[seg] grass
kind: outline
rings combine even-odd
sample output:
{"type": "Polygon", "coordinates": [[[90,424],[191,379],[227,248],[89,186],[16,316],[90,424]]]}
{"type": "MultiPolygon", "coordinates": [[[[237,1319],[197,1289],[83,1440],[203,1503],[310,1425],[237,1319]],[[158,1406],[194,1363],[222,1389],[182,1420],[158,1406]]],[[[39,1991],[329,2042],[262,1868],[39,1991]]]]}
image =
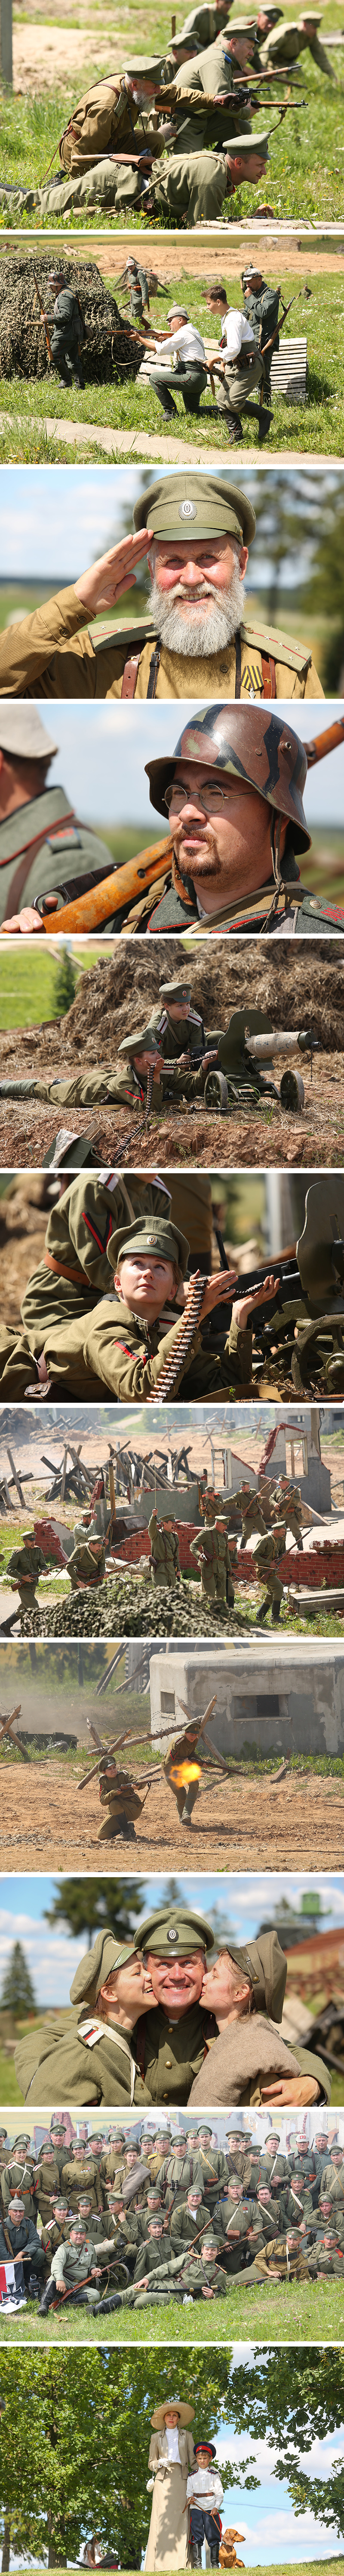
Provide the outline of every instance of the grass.
{"type": "MultiPolygon", "coordinates": [[[[309,352],[306,404],[287,403],[282,396],[274,395],[273,422],[268,444],[269,455],[274,449],[318,455],[344,455],[344,291],[341,276],[312,276],[311,302],[304,303],[302,291],[283,332],[283,340],[306,332],[309,352]]],[[[162,411],[154,391],[127,380],[121,385],[87,385],[84,395],[73,388],[70,393],[61,388],[52,370],[43,380],[0,379],[0,412],[13,414],[13,427],[0,431],[0,459],[35,460],[34,452],[38,442],[40,456],[55,454],[55,438],[45,446],[44,420],[46,412],[57,421],[90,422],[97,427],[165,435],[162,411]]],[[[212,416],[203,418],[203,399],[196,423],[186,414],[180,394],[177,398],[177,415],[170,428],[174,438],[210,445],[221,455],[228,454],[228,442],[223,418],[211,406],[210,387],[204,400],[212,416]]],[[[205,303],[206,280],[182,278],[174,281],[174,297],[180,292],[198,329],[217,345],[221,326],[207,314],[205,303]]],[[[170,303],[170,285],[152,307],[152,317],[163,328],[170,303]]],[[[300,290],[300,278],[281,272],[281,288],[285,304],[300,290]]],[[[243,419],[244,446],[258,445],[258,425],[243,419]]],[[[243,302],[238,279],[226,283],[232,304],[240,309],[243,302]]],[[[305,259],[305,282],[309,282],[305,259]]]]}
{"type": "MultiPolygon", "coordinates": [[[[18,2312],[18,2341],[44,2344],[100,2343],[166,2346],[174,2338],[179,2345],[209,2345],[214,2343],[214,2316],[223,2340],[269,2341],[278,2344],[295,2341],[340,2342],[344,2327],[344,2304],[342,2287],[334,2281],[317,2280],[317,2284],[298,2283],[249,2288],[230,2283],[229,2293],[220,2305],[199,2301],[185,2307],[174,2300],[160,2312],[158,2307],[133,2310],[126,2307],[107,2314],[103,2322],[84,2307],[80,2310],[65,2304],[61,2318],[55,2309],[53,2316],[41,2317],[34,2302],[18,2312]]],[[[2,2317],[2,2340],[13,2344],[17,2319],[2,2317]]]]}
{"type": "MultiPolygon", "coordinates": [[[[39,942],[36,950],[32,944],[30,952],[18,943],[19,953],[2,951],[1,974],[0,1030],[38,1025],[56,1017],[57,1026],[61,1016],[56,1010],[55,998],[56,982],[60,961],[51,952],[47,943],[43,950],[39,942]]],[[[91,947],[79,952],[73,942],[73,962],[81,974],[96,965],[99,953],[98,947],[91,947]]],[[[111,942],[102,944],[101,955],[112,955],[111,942]]]]}
{"type": "MultiPolygon", "coordinates": [[[[275,216],[290,220],[339,221],[344,213],[342,118],[343,76],[343,55],[335,57],[342,73],[336,89],[318,72],[309,53],[301,59],[303,102],[272,134],[267,178],[256,187],[243,186],[231,201],[224,201],[223,220],[229,223],[253,214],[266,196],[275,216]]],[[[41,185],[53,153],[57,169],[57,139],[84,84],[82,76],[70,90],[48,91],[35,98],[4,92],[2,118],[2,177],[14,185],[41,185]]],[[[133,230],[133,214],[115,216],[96,209],[96,230],[133,230]]],[[[155,47],[170,41],[170,17],[167,9],[151,19],[155,47]]],[[[51,215],[42,218],[39,211],[20,216],[23,229],[38,225],[51,233],[51,215]]],[[[109,29],[109,63],[87,63],[88,83],[111,69],[111,38],[109,29]]],[[[10,199],[0,207],[0,221],[7,233],[17,221],[15,210],[9,215],[10,199]]],[[[128,32],[142,42],[139,13],[128,9],[128,32]]],[[[326,11],[326,32],[338,27],[338,17],[333,0],[326,11]]],[[[68,217],[68,231],[85,229],[85,209],[82,215],[68,217]]],[[[147,231],[147,221],[135,211],[135,229],[147,231]]],[[[148,230],[167,229],[160,217],[158,226],[148,226],[148,230]]]]}

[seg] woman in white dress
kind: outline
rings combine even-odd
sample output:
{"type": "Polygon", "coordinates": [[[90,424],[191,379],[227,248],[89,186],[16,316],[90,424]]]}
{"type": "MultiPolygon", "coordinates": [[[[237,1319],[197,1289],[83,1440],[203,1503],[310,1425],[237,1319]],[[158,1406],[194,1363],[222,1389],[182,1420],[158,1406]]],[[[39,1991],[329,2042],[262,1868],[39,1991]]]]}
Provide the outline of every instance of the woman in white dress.
{"type": "Polygon", "coordinates": [[[176,2399],[158,2406],[151,2419],[153,2429],[149,2453],[149,2467],[154,2479],[150,2528],[145,2560],[145,2571],[185,2569],[187,2561],[189,2517],[187,2503],[187,2479],[189,2471],[195,2464],[194,2440],[188,2429],[194,2418],[194,2408],[176,2399]]]}

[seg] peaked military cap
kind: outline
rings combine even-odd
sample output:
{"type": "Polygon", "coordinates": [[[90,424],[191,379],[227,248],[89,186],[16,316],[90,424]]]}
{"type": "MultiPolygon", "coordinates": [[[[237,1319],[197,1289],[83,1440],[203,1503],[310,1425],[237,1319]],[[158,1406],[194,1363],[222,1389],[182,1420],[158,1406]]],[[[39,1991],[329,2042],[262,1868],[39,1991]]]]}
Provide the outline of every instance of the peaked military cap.
{"type": "Polygon", "coordinates": [[[258,153],[261,158],[267,160],[269,156],[269,134],[276,129],[269,129],[258,133],[254,131],[250,133],[244,132],[238,135],[224,139],[221,149],[230,153],[231,157],[237,155],[247,158],[253,153],[258,153]]]}
{"type": "Polygon", "coordinates": [[[215,1940],[214,1935],[207,1921],[196,1913],[188,1912],[186,1907],[175,1905],[167,1905],[148,1916],[134,1935],[134,1946],[137,1951],[144,1951],[148,1949],[156,1956],[166,1960],[175,1957],[186,1958],[200,1951],[207,1952],[215,1948],[215,1940]]]}
{"type": "Polygon", "coordinates": [[[131,1228],[114,1230],[107,1248],[107,1256],[112,1269],[117,1269],[120,1260],[132,1252],[143,1254],[148,1251],[153,1251],[159,1259],[178,1265],[182,1272],[186,1272],[189,1253],[189,1242],[179,1227],[167,1219],[155,1218],[141,1223],[137,1221],[132,1224],[131,1228]]]}
{"type": "Polygon", "coordinates": [[[185,982],[171,981],[173,982],[161,982],[159,986],[159,1001],[167,1001],[185,1002],[191,999],[191,983],[185,982]]]}
{"type": "Polygon", "coordinates": [[[150,801],[158,812],[164,814],[166,790],[186,760],[212,768],[250,784],[273,809],[286,816],[292,825],[293,847],[299,851],[311,847],[303,805],[303,792],[307,775],[307,757],[303,744],[287,718],[273,714],[262,704],[248,707],[242,699],[241,704],[230,701],[202,706],[191,719],[187,717],[173,754],[147,762],[146,769],[150,784],[150,801]]]}
{"type": "Polygon", "coordinates": [[[165,58],[164,54],[157,57],[151,57],[139,58],[126,55],[122,70],[130,78],[146,78],[150,77],[159,83],[164,64],[165,58]]]}
{"type": "Polygon", "coordinates": [[[98,1932],[93,1948],[84,1955],[77,1967],[70,1991],[70,1999],[72,2004],[84,2002],[92,2009],[95,2005],[100,1987],[106,1982],[111,1973],[124,1966],[133,1958],[134,1945],[133,1941],[120,1945],[108,1928],[98,1932]]]}
{"type": "Polygon", "coordinates": [[[159,1052],[158,1038],[154,1029],[149,1025],[135,1031],[123,1040],[120,1045],[118,1051],[119,1056],[123,1055],[131,1061],[138,1055],[149,1049],[153,1052],[159,1052]]]}
{"type": "Polygon", "coordinates": [[[248,1944],[246,1948],[240,1949],[228,1943],[229,1955],[252,1987],[255,2010],[261,2012],[265,2012],[276,2022],[281,2022],[287,1976],[287,1963],[279,1942],[277,1932],[272,1929],[248,1944]]]}
{"type": "MultiPolygon", "coordinates": [[[[194,2446],[196,2457],[200,2451],[206,2451],[211,2458],[216,2458],[216,2446],[212,2443],[206,2440],[200,2441],[194,2446]]],[[[205,2242],[209,2243],[210,2239],[208,2235],[205,2242]]],[[[216,2242],[213,2237],[213,2242],[216,2242]]]]}
{"type": "Polygon", "coordinates": [[[73,1533],[76,1543],[84,1543],[88,1544],[89,1541],[101,1537],[98,1530],[96,1520],[92,1520],[88,1527],[83,1521],[77,1521],[73,1528],[73,1533]]]}
{"type": "Polygon", "coordinates": [[[225,472],[221,475],[191,469],[166,475],[158,482],[151,485],[135,504],[133,514],[135,530],[149,526],[157,539],[172,540],[177,536],[179,543],[188,541],[190,535],[200,539],[229,533],[234,534],[240,543],[249,543],[255,535],[256,525],[255,513],[245,493],[232,484],[225,472]]]}

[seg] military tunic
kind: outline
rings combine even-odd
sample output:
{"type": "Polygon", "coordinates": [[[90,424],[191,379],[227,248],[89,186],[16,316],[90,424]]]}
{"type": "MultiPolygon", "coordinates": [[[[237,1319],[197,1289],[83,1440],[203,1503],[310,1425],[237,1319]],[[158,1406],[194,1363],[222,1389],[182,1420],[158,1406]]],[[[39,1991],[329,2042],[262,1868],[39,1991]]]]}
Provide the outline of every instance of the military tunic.
{"type": "Polygon", "coordinates": [[[52,2165],[45,2163],[44,2158],[35,2173],[35,2199],[43,2224],[49,2221],[51,2214],[52,2203],[56,2196],[60,2196],[60,2177],[58,2165],[55,2156],[52,2165]]]}
{"type": "Polygon", "coordinates": [[[171,2210],[177,2206],[184,2207],[188,2191],[193,2183],[198,2191],[200,2188],[203,2198],[203,2176],[201,2156],[195,2146],[195,2154],[187,2151],[182,2159],[172,2153],[164,2162],[160,2176],[161,2188],[163,2194],[166,2199],[166,2206],[171,2210]]]}
{"type": "Polygon", "coordinates": [[[70,287],[65,287],[59,291],[54,304],[53,326],[50,330],[52,357],[63,381],[70,385],[71,381],[83,387],[84,383],[81,355],[85,335],[83,319],[78,297],[70,287]]]}
{"type": "Polygon", "coordinates": [[[82,2193],[86,2193],[90,2199],[92,2207],[101,2211],[103,2207],[103,2196],[98,2168],[93,2158],[88,2158],[84,2161],[77,2159],[71,2158],[66,2160],[62,2173],[62,2194],[68,2201],[69,2208],[74,2212],[78,2211],[79,2200],[82,2193]]]}
{"type": "MultiPolygon", "coordinates": [[[[68,2242],[61,2241],[52,2257],[50,2279],[55,2288],[58,2282],[62,2282],[64,2293],[80,2290],[84,2291],[86,2302],[92,2309],[99,2305],[100,2293],[100,2283],[90,2281],[88,2276],[95,2261],[95,2248],[91,2241],[79,2249],[68,2242]]],[[[57,2293],[57,2307],[59,2304],[59,2298],[57,2293]]]]}
{"type": "Polygon", "coordinates": [[[272,28],[260,45],[261,67],[275,70],[277,76],[280,69],[287,68],[294,62],[298,61],[302,52],[308,48],[317,67],[333,79],[334,75],[331,63],[317,30],[311,36],[309,31],[302,28],[302,21],[285,21],[272,28]]]}
{"type": "Polygon", "coordinates": [[[180,1572],[178,1531],[174,1529],[165,1529],[163,1525],[158,1523],[156,1510],[154,1510],[148,1524],[148,1528],[151,1546],[151,1555],[150,1572],[152,1581],[156,1588],[162,1585],[174,1588],[177,1582],[180,1572]]]}
{"type": "Polygon", "coordinates": [[[209,2016],[203,2013],[199,2004],[194,2004],[176,2025],[170,2025],[162,2007],[158,2006],[137,2026],[136,2041],[151,2102],[184,2104],[188,2100],[193,2078],[203,2065],[209,2016]]]}
{"type": "Polygon", "coordinates": [[[277,352],[279,345],[278,321],[280,297],[280,289],[269,289],[263,282],[261,290],[250,289],[250,293],[244,296],[244,308],[245,316],[251,325],[256,346],[264,360],[264,384],[270,385],[273,350],[268,348],[265,356],[265,344],[275,332],[274,347],[277,352]]]}
{"type": "Polygon", "coordinates": [[[101,1806],[107,1808],[108,1813],[102,1816],[98,1834],[98,1841],[103,1841],[120,1838],[131,1839],[132,1835],[128,1834],[128,1826],[133,1828],[135,1820],[141,1815],[142,1803],[130,1778],[126,1773],[119,1769],[115,1780],[107,1781],[106,1771],[99,1781],[99,1795],[101,1806]]]}
{"type": "Polygon", "coordinates": [[[15,2156],[10,2158],[1,2175],[1,2200],[6,2214],[15,2191],[24,2203],[25,2213],[27,2217],[35,2218],[37,2198],[35,2183],[35,2173],[31,2163],[19,2164],[15,2156]]]}
{"type": "Polygon", "coordinates": [[[313,2246],[310,2250],[308,2257],[308,2274],[310,2279],[327,2278],[335,2278],[340,2281],[343,2288],[344,2274],[344,2247],[327,2248],[321,2242],[318,2246],[313,2246]]]}
{"type": "Polygon", "coordinates": [[[96,1553],[92,1553],[92,1547],[88,1545],[85,1533],[85,1542],[78,1541],[67,1561],[67,1570],[72,1592],[89,1585],[99,1585],[105,1580],[105,1546],[103,1542],[96,1553]]]}
{"type": "Polygon", "coordinates": [[[150,1017],[150,1024],[164,1057],[171,1061],[178,1061],[181,1054],[188,1050],[191,1056],[205,1050],[207,1045],[211,1044],[211,1039],[206,1038],[203,1019],[197,1011],[192,1009],[187,1017],[183,1017],[182,1011],[177,1021],[169,1017],[168,1005],[159,1003],[152,1011],[150,1017]]]}
{"type": "Polygon", "coordinates": [[[221,1600],[225,1604],[229,1598],[230,1607],[234,1602],[234,1588],[232,1580],[232,1569],[227,1534],[219,1526],[216,1519],[210,1528],[205,1524],[204,1528],[190,1543],[190,1553],[195,1554],[201,1566],[201,1590],[207,1598],[221,1600]],[[227,1577],[231,1578],[227,1590],[227,1577]]]}
{"type": "Polygon", "coordinates": [[[255,1569],[257,1568],[258,1579],[265,1585],[264,1598],[259,1610],[259,1620],[260,1624],[271,1606],[273,1622],[278,1619],[281,1601],[283,1600],[283,1585],[278,1570],[278,1562],[285,1549],[285,1533],[278,1531],[278,1540],[272,1532],[266,1531],[265,1536],[259,1539],[254,1554],[255,1569]]]}
{"type": "Polygon", "coordinates": [[[46,1327],[68,1324],[81,1315],[86,1319],[100,1297],[108,1294],[109,1272],[107,1245],[115,1228],[132,1224],[133,1218],[164,1213],[166,1206],[166,1192],[160,1182],[147,1182],[135,1173],[117,1170],[105,1177],[80,1175],[70,1183],[54,1207],[48,1221],[43,1260],[29,1277],[22,1301],[21,1314],[32,1352],[41,1353],[46,1327]]]}
{"type": "Polygon", "coordinates": [[[33,906],[37,897],[57,889],[58,884],[70,879],[79,880],[93,871],[105,872],[108,858],[106,846],[94,830],[79,821],[62,787],[45,785],[41,792],[9,813],[0,823],[0,923],[16,914],[22,904],[33,906]]]}
{"type": "Polygon", "coordinates": [[[286,1529],[291,1531],[302,1553],[303,1547],[302,1530],[301,1526],[304,1515],[304,1507],[302,1503],[300,1489],[296,1484],[289,1483],[287,1494],[284,1487],[283,1493],[277,1484],[271,1491],[271,1506],[283,1513],[286,1529]]]}
{"type": "Polygon", "coordinates": [[[70,2010],[50,2023],[47,2018],[40,2034],[38,2029],[19,2043],[16,2053],[18,2080],[25,2099],[27,2092],[31,2104],[38,2103],[58,2107],[62,2100],[79,2103],[118,2106],[135,2104],[151,2107],[152,2099],[149,2087],[138,2072],[135,2051],[135,2031],[131,2036],[131,2042],[123,2030],[104,2025],[95,2012],[88,2014],[83,2005],[70,2010]]]}
{"type": "Polygon", "coordinates": [[[99,156],[110,154],[117,147],[122,151],[140,149],[141,133],[136,143],[132,134],[140,113],[138,107],[120,82],[105,78],[100,82],[94,83],[78,102],[62,138],[60,149],[61,166],[73,176],[90,171],[99,156]]]}
{"type": "MultiPolygon", "coordinates": [[[[123,630],[87,629],[84,607],[72,584],[0,636],[0,695],[55,699],[121,697],[126,662],[137,645],[139,655],[135,694],[139,700],[147,697],[151,659],[157,640],[152,621],[136,621],[123,630]]],[[[279,631],[243,619],[240,629],[241,647],[241,695],[264,696],[261,653],[275,658],[277,698],[323,697],[323,691],[309,650],[292,642],[279,631]]],[[[156,690],[157,699],[236,697],[236,640],[216,655],[195,656],[171,653],[162,645],[156,690]]],[[[225,160],[212,154],[199,157],[198,170],[205,161],[214,173],[219,165],[225,174],[225,160]]],[[[186,204],[194,185],[191,161],[184,163],[186,204]]],[[[167,181],[169,172],[176,179],[178,164],[173,160],[166,165],[167,181]]]]}
{"type": "Polygon", "coordinates": [[[12,1589],[19,1591],[21,1610],[30,1609],[35,1606],[35,1598],[38,1581],[41,1574],[47,1575],[49,1571],[48,1563],[40,1546],[32,1543],[28,1539],[24,1539],[21,1546],[14,1548],[7,1564],[7,1576],[12,1577],[12,1589]]]}
{"type": "Polygon", "coordinates": [[[200,2239],[205,2229],[209,2229],[209,2211],[205,2201],[201,2201],[193,2216],[186,2199],[180,2202],[178,2198],[171,2210],[170,2223],[171,2249],[176,2254],[183,2251],[185,2246],[192,2246],[198,2234],[200,2239]]]}
{"type": "Polygon", "coordinates": [[[251,2271],[251,2279],[260,2281],[273,2277],[276,2272],[281,2280],[291,2277],[301,2281],[307,2281],[309,2273],[306,2251],[302,2249],[302,2241],[292,2252],[287,2244],[287,2240],[277,2235],[270,2243],[266,2243],[262,2250],[258,2249],[251,2271]]]}
{"type": "MultiPolygon", "coordinates": [[[[53,1385],[72,1387],[75,1394],[97,1396],[100,1382],[107,1386],[118,1401],[145,1401],[153,1388],[159,1389],[159,1375],[165,1360],[173,1357],[179,1325],[172,1317],[172,1308],[151,1327],[134,1318],[128,1307],[114,1297],[107,1297],[96,1307],[88,1330],[83,1320],[40,1336],[48,1373],[53,1385]]],[[[242,1386],[246,1389],[251,1385],[252,1339],[250,1331],[242,1331],[232,1322],[224,1350],[217,1352],[216,1345],[203,1350],[200,1331],[195,1331],[187,1360],[181,1365],[174,1393],[183,1385],[190,1398],[242,1386]]],[[[7,1392],[17,1392],[28,1383],[28,1347],[9,1334],[5,1335],[6,1355],[3,1382],[7,1392]]]]}
{"type": "Polygon", "coordinates": [[[15,2226],[8,2212],[0,2223],[0,2263],[7,2263],[14,2256],[28,2257],[24,2265],[24,2281],[27,2290],[29,2285],[31,2272],[34,2277],[44,2273],[44,2257],[38,2232],[31,2218],[24,2217],[19,2225],[15,2226]]]}
{"type": "Polygon", "coordinates": [[[186,2295],[194,2299],[202,2296],[204,2291],[210,2289],[213,2298],[228,2294],[228,2282],[226,2272],[218,2261],[209,2268],[196,2248],[186,2258],[181,2275],[174,2277],[171,2282],[171,2295],[183,2300],[186,2295]]]}
{"type": "MultiPolygon", "coordinates": [[[[242,1536],[240,1544],[242,1552],[254,1534],[258,1533],[264,1537],[266,1530],[266,1522],[262,1506],[260,1494],[252,1491],[249,1496],[242,1495],[242,1536]]],[[[235,1495],[235,1503],[241,1500],[241,1496],[235,1495]]]]}

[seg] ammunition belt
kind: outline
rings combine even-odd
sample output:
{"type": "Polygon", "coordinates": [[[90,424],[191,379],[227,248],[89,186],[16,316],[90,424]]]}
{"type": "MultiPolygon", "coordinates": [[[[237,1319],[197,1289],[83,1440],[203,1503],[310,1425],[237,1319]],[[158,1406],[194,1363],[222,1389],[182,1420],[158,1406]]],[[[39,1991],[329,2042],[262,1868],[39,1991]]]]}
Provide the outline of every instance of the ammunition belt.
{"type": "Polygon", "coordinates": [[[207,1280],[201,1276],[190,1286],[174,1349],[164,1363],[157,1384],[147,1398],[147,1403],[152,1404],[170,1397],[173,1393],[181,1368],[187,1360],[199,1319],[207,1280]]]}

